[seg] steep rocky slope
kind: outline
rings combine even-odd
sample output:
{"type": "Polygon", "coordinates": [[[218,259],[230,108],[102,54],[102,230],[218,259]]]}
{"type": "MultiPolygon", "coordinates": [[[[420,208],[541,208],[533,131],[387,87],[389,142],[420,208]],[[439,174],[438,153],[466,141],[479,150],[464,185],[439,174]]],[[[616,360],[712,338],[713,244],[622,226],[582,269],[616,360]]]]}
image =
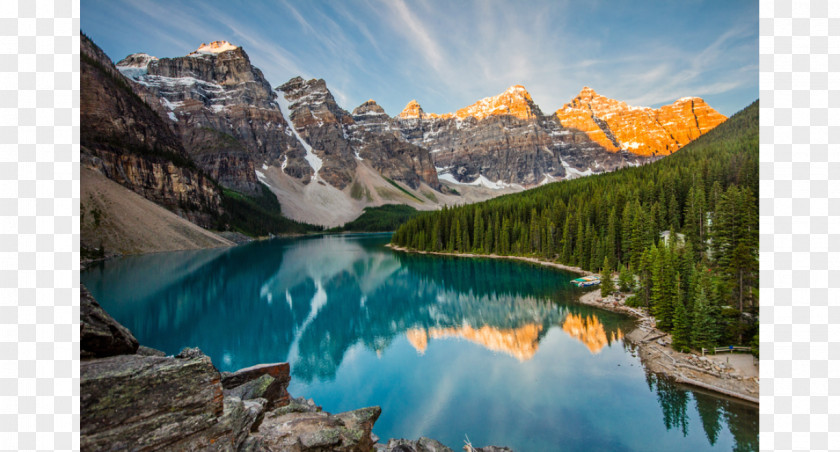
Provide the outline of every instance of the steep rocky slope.
{"type": "Polygon", "coordinates": [[[230,241],[200,227],[111,180],[93,169],[83,165],[81,172],[80,226],[81,230],[80,244],[84,254],[83,259],[118,254],[132,254],[189,249],[194,249],[234,245],[230,241]]]}
{"type": "Polygon", "coordinates": [[[221,199],[218,187],[194,165],[178,139],[162,118],[139,97],[135,94],[104,53],[83,34],[81,40],[81,160],[83,165],[93,169],[131,190],[173,211],[195,223],[206,227],[212,225],[221,208],[221,199]]]}
{"type": "Polygon", "coordinates": [[[613,170],[624,166],[645,163],[653,157],[669,154],[726,119],[698,98],[686,98],[659,109],[629,107],[625,103],[600,96],[587,87],[570,103],[552,115],[544,115],[524,87],[515,84],[499,95],[483,99],[454,113],[438,114],[426,113],[416,100],[412,100],[393,121],[406,141],[431,149],[441,179],[453,182],[499,187],[515,184],[527,186],[613,170]]]}

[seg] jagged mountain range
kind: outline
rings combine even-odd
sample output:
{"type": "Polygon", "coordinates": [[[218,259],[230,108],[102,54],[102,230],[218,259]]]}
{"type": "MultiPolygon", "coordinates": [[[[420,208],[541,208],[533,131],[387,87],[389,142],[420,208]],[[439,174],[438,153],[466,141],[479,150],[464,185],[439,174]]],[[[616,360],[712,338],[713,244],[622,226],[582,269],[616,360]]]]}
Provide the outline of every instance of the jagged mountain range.
{"type": "MultiPolygon", "coordinates": [[[[726,119],[698,98],[685,98],[657,109],[632,107],[584,88],[576,98],[552,114],[544,114],[520,84],[450,114],[425,113],[417,101],[411,101],[402,112],[392,118],[372,99],[349,112],[338,105],[324,80],[295,78],[273,89],[242,48],[223,41],[204,44],[187,56],[161,59],[143,53],[131,54],[114,65],[88,40],[82,51],[92,54],[115,77],[122,77],[138,97],[158,116],[151,128],[159,127],[176,154],[190,158],[201,172],[228,188],[247,195],[259,195],[262,183],[276,195],[286,216],[299,221],[332,226],[352,220],[367,206],[401,202],[422,210],[473,202],[542,184],[642,164],[673,152],[726,119]]],[[[189,189],[173,192],[155,199],[171,209],[189,189]]],[[[83,120],[113,125],[112,119],[83,114],[83,120]]],[[[196,179],[180,176],[172,180],[196,179]]]]}

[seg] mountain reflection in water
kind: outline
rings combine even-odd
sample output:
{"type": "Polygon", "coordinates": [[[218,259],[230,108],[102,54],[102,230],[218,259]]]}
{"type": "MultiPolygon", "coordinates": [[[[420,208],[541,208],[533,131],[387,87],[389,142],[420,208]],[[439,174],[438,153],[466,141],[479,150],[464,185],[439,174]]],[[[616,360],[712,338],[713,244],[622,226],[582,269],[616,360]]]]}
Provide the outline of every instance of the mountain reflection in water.
{"type": "Polygon", "coordinates": [[[599,320],[597,316],[593,314],[586,316],[571,313],[566,316],[562,326],[563,330],[571,337],[580,341],[589,349],[592,354],[597,354],[606,346],[611,344],[617,340],[623,339],[623,334],[620,328],[610,332],[609,339],[604,326],[599,320]]]}
{"type": "Polygon", "coordinates": [[[383,438],[430,436],[458,448],[465,435],[482,444],[505,444],[520,450],[611,450],[650,450],[652,440],[656,448],[700,450],[734,445],[751,451],[757,444],[757,410],[696,393],[696,411],[690,408],[691,393],[664,380],[647,379],[621,339],[634,322],[627,317],[575,303],[581,292],[568,282],[577,275],[505,260],[456,258],[396,253],[384,247],[389,235],[351,235],[268,240],[225,249],[167,253],[114,259],[85,269],[81,279],[106,310],[132,331],[142,344],[176,355],[184,346],[199,347],[222,372],[266,362],[290,361],[292,369],[292,394],[312,397],[327,410],[335,412],[378,404],[384,409],[374,431],[383,438]],[[656,421],[615,436],[628,416],[656,421]],[[726,422],[733,437],[721,429],[726,422]]]}

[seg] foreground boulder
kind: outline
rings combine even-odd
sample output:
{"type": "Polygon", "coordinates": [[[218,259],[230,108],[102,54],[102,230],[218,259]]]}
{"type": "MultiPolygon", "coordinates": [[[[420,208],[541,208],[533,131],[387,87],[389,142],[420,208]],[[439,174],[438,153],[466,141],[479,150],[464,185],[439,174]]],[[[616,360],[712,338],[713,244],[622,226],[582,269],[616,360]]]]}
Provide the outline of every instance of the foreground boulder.
{"type": "Polygon", "coordinates": [[[375,441],[371,431],[382,410],[377,406],[332,415],[323,411],[312,403],[308,403],[301,398],[291,401],[287,406],[279,408],[267,413],[258,428],[252,435],[266,449],[272,451],[320,451],[367,452],[373,449],[375,441]]]}
{"type": "Polygon", "coordinates": [[[271,408],[277,406],[283,406],[289,403],[290,397],[286,389],[288,385],[288,379],[284,380],[279,378],[274,378],[266,373],[258,378],[245,383],[229,390],[224,391],[225,397],[234,397],[242,400],[261,399],[265,399],[267,403],[266,408],[271,408]]]}
{"type": "Polygon", "coordinates": [[[95,450],[106,449],[160,449],[189,440],[198,446],[212,444],[221,437],[211,429],[224,413],[223,395],[218,371],[214,368],[209,358],[204,355],[184,358],[134,355],[120,355],[111,357],[81,361],[81,445],[83,449],[95,450]]]}

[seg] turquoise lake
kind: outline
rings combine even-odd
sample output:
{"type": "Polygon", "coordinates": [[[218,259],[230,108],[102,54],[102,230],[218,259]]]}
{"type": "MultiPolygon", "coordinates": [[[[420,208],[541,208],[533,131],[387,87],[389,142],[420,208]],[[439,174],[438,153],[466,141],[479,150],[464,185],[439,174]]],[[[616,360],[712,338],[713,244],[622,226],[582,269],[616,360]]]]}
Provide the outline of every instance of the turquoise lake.
{"type": "Polygon", "coordinates": [[[635,324],[625,316],[578,304],[576,300],[584,291],[568,283],[578,275],[516,261],[426,256],[401,253],[385,248],[391,234],[362,234],[267,240],[230,248],[142,255],[109,260],[82,271],[81,281],[116,320],[130,329],[142,344],[176,355],[183,347],[199,347],[221,371],[230,371],[260,363],[290,361],[293,376],[288,390],[293,397],[306,396],[333,413],[374,405],[383,407],[373,432],[383,439],[428,436],[460,451],[467,438],[474,446],[503,445],[518,451],[651,451],[758,450],[758,407],[672,383],[646,373],[631,347],[621,339],[635,324]]]}

